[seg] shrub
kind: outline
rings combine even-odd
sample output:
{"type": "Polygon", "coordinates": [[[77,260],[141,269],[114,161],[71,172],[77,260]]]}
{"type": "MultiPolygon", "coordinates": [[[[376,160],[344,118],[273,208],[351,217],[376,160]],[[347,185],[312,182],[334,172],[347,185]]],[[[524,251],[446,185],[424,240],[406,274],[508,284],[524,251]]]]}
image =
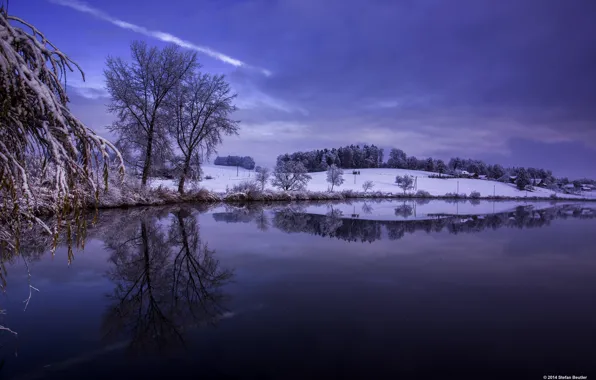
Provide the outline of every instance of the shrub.
{"type": "Polygon", "coordinates": [[[422,190],[418,190],[415,195],[416,197],[425,198],[430,198],[431,196],[431,195],[428,191],[422,190]]]}
{"type": "Polygon", "coordinates": [[[470,198],[475,199],[479,199],[481,198],[481,194],[477,191],[472,191],[469,196],[470,198]]]}
{"type": "Polygon", "coordinates": [[[235,193],[255,193],[260,192],[259,186],[256,182],[250,181],[244,181],[234,185],[233,186],[231,191],[235,193]]]}
{"type": "Polygon", "coordinates": [[[465,193],[461,194],[453,193],[447,193],[443,196],[447,198],[457,198],[455,199],[465,198],[463,199],[467,198],[467,195],[465,193]]]}

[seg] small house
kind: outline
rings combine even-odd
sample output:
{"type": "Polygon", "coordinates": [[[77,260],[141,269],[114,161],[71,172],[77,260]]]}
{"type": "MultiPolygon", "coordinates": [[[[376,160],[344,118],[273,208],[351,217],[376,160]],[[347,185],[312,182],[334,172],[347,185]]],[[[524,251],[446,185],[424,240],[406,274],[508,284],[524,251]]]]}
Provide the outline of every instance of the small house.
{"type": "Polygon", "coordinates": [[[488,176],[486,175],[478,175],[478,179],[485,180],[489,179],[488,178],[488,176]]]}
{"type": "Polygon", "coordinates": [[[511,183],[515,183],[517,179],[517,176],[509,176],[509,182],[511,183]]]}

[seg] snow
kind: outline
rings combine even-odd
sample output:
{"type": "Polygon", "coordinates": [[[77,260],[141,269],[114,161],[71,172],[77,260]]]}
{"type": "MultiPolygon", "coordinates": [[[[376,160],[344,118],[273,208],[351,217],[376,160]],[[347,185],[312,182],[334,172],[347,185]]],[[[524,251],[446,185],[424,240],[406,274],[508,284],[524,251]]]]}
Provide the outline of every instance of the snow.
{"type": "MultiPolygon", "coordinates": [[[[353,175],[351,169],[344,169],[344,182],[340,187],[335,187],[335,191],[348,190],[346,189],[362,192],[362,184],[369,179],[374,183],[373,191],[378,191],[390,193],[400,193],[404,192],[394,182],[397,175],[410,175],[417,178],[415,190],[424,190],[435,196],[441,196],[447,193],[456,193],[469,195],[473,191],[478,191],[483,198],[495,195],[509,197],[535,197],[548,198],[556,192],[547,189],[536,187],[534,191],[520,191],[512,184],[486,180],[462,178],[450,178],[444,179],[427,177],[436,173],[422,171],[402,169],[385,169],[358,169],[361,175],[353,175]]],[[[255,176],[254,171],[239,168],[233,167],[205,164],[202,168],[205,176],[212,176],[210,180],[204,179],[199,185],[205,189],[216,192],[224,192],[236,184],[248,180],[254,180],[255,176]]],[[[327,191],[329,187],[326,172],[309,173],[313,179],[307,184],[307,190],[314,191],[327,191]]],[[[162,186],[173,190],[177,190],[177,180],[153,179],[151,183],[152,187],[162,186]]],[[[560,197],[578,198],[587,197],[596,198],[596,192],[586,192],[579,196],[558,193],[560,197]]],[[[269,182],[265,188],[274,189],[269,182]]]]}

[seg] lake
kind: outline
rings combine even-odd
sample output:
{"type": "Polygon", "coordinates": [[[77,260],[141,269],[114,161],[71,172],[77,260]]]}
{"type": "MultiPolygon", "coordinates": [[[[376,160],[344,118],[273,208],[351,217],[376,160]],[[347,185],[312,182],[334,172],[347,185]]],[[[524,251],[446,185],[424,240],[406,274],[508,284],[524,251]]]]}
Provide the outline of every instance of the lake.
{"type": "Polygon", "coordinates": [[[555,375],[595,376],[596,363],[596,203],[459,202],[382,200],[365,202],[227,206],[190,205],[101,211],[96,225],[87,229],[84,250],[59,247],[52,256],[39,235],[26,239],[22,257],[5,264],[6,291],[2,298],[0,324],[18,333],[0,332],[1,377],[8,379],[180,378],[259,379],[360,378],[364,379],[431,378],[539,378],[555,375]]]}

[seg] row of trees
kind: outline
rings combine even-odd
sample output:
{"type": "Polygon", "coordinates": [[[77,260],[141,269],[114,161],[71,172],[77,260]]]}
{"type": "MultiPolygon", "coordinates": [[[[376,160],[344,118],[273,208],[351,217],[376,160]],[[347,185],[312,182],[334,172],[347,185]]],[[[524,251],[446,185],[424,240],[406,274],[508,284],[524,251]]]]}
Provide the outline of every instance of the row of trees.
{"type": "Polygon", "coordinates": [[[255,169],[255,162],[253,158],[249,156],[243,156],[245,157],[237,156],[233,156],[227,155],[229,156],[222,157],[218,156],[214,161],[214,165],[229,166],[236,166],[241,167],[248,170],[252,170],[255,169]]]}
{"type": "Polygon", "coordinates": [[[387,161],[383,162],[384,151],[374,145],[352,145],[339,148],[316,150],[304,152],[296,152],[289,154],[284,154],[277,157],[277,163],[293,161],[302,163],[308,172],[323,171],[334,165],[340,168],[394,168],[416,170],[438,173],[440,175],[445,174],[456,175],[464,171],[480,175],[487,176],[487,178],[504,181],[509,181],[511,176],[518,176],[520,172],[525,171],[522,175],[527,175],[529,179],[529,185],[540,182],[553,185],[556,181],[551,171],[539,168],[525,168],[513,167],[505,168],[498,164],[493,165],[487,164],[483,160],[469,159],[457,157],[451,158],[448,162],[430,157],[421,159],[414,156],[408,156],[403,150],[395,148],[390,150],[387,161]]]}
{"type": "Polygon", "coordinates": [[[196,54],[182,50],[173,44],[163,48],[149,47],[143,42],[136,41],[131,44],[132,62],[126,62],[120,58],[108,57],[105,71],[106,85],[111,98],[108,108],[118,118],[108,129],[118,137],[116,145],[122,153],[127,164],[141,172],[141,182],[144,187],[153,173],[152,169],[165,163],[179,178],[178,191],[183,194],[186,179],[199,170],[201,161],[215,152],[224,135],[238,134],[238,122],[230,118],[236,108],[232,102],[236,96],[223,76],[200,73],[201,66],[197,61],[196,54]]]}
{"type": "Polygon", "coordinates": [[[307,151],[303,152],[301,151],[290,154],[284,154],[277,157],[277,163],[292,161],[301,162],[309,172],[317,172],[327,170],[330,166],[334,165],[340,168],[377,168],[382,167],[384,151],[376,146],[364,144],[362,147],[358,145],[353,145],[337,148],[307,151]]]}
{"type": "MultiPolygon", "coordinates": [[[[276,166],[272,174],[268,168],[258,167],[256,168],[255,182],[259,187],[262,192],[271,177],[271,185],[285,191],[296,191],[306,189],[306,186],[312,178],[305,167],[301,162],[291,161],[281,161],[276,166]]],[[[345,181],[343,177],[344,171],[333,163],[327,169],[326,181],[329,185],[329,190],[333,191],[335,187],[341,186],[345,181]]],[[[365,192],[373,189],[374,184],[371,180],[363,182],[362,188],[365,192]]]]}

